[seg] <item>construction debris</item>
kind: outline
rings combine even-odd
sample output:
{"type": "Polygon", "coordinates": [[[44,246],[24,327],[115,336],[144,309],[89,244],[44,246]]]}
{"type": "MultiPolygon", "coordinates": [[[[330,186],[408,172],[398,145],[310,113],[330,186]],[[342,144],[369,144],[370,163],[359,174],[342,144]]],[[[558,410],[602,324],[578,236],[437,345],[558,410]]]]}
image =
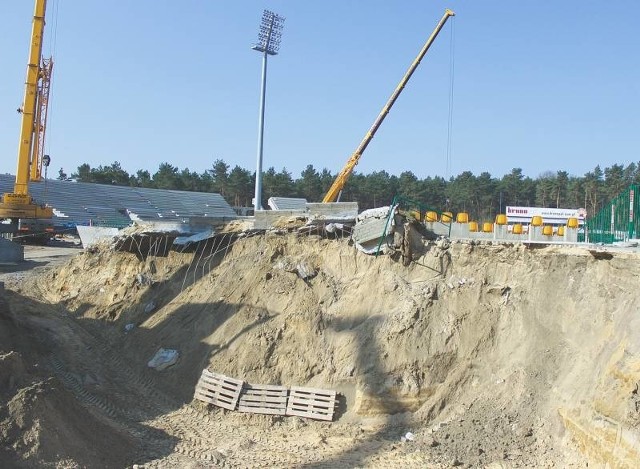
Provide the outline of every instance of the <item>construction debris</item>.
{"type": "Polygon", "coordinates": [[[335,391],[302,387],[289,387],[274,385],[252,384],[209,371],[205,368],[196,386],[194,398],[203,402],[227,409],[250,413],[294,416],[331,421],[337,404],[335,391]]]}
{"type": "Polygon", "coordinates": [[[178,361],[179,355],[178,351],[173,349],[168,349],[160,348],[153,357],[147,364],[148,367],[156,369],[157,371],[161,371],[173,365],[178,361]]]}
{"type": "Polygon", "coordinates": [[[353,202],[319,203],[308,203],[303,199],[272,198],[269,205],[279,209],[256,211],[254,228],[264,230],[275,229],[280,230],[306,232],[317,231],[321,233],[325,231],[332,233],[340,226],[340,230],[353,225],[358,214],[358,204],[353,202]],[[333,225],[330,229],[326,230],[327,225],[333,225]]]}
{"type": "Polygon", "coordinates": [[[227,377],[221,374],[210,372],[204,368],[195,389],[194,398],[210,404],[230,410],[236,409],[244,382],[243,381],[227,377]]]}
{"type": "Polygon", "coordinates": [[[215,236],[184,245],[173,244],[166,256],[155,256],[152,242],[145,258],[116,248],[114,242],[81,252],[53,269],[39,273],[7,272],[0,279],[6,286],[0,300],[0,467],[47,466],[187,467],[197,465],[296,467],[311,465],[375,467],[449,467],[455,461],[481,468],[498,461],[521,467],[583,467],[603,461],[613,467],[634,467],[640,455],[634,446],[638,436],[638,342],[640,322],[635,321],[638,253],[609,249],[606,256],[594,256],[586,249],[559,247],[527,248],[523,246],[472,241],[426,240],[416,229],[417,244],[402,250],[406,221],[398,213],[388,244],[392,257],[363,256],[349,239],[254,231],[224,232],[216,226],[215,236]],[[219,371],[225,379],[216,395],[207,384],[197,389],[201,397],[190,401],[204,368],[219,371]],[[160,347],[180,352],[177,361],[160,373],[147,366],[160,347]],[[298,383],[303,388],[295,390],[281,383],[298,383]],[[223,400],[234,411],[221,411],[223,400]],[[306,417],[282,417],[300,412],[306,417]],[[610,441],[620,441],[613,453],[610,441]],[[602,281],[615,277],[615,286],[602,281]]]}
{"type": "Polygon", "coordinates": [[[303,417],[320,420],[333,420],[334,411],[337,404],[336,399],[336,392],[328,390],[300,387],[291,387],[289,392],[286,415],[303,417]]]}
{"type": "Polygon", "coordinates": [[[242,412],[277,415],[286,415],[287,409],[288,394],[289,390],[283,386],[271,385],[253,384],[245,383],[241,392],[238,403],[238,410],[242,412]]]}
{"type": "Polygon", "coordinates": [[[356,224],[353,230],[352,237],[358,250],[367,254],[385,253],[389,251],[387,244],[387,237],[390,233],[391,224],[393,223],[392,217],[390,217],[390,213],[394,211],[395,207],[387,206],[363,211],[356,219],[356,224]]]}
{"type": "Polygon", "coordinates": [[[295,273],[303,280],[309,279],[315,277],[317,274],[317,269],[308,258],[295,259],[288,257],[284,257],[275,264],[274,268],[288,272],[295,273]]]}

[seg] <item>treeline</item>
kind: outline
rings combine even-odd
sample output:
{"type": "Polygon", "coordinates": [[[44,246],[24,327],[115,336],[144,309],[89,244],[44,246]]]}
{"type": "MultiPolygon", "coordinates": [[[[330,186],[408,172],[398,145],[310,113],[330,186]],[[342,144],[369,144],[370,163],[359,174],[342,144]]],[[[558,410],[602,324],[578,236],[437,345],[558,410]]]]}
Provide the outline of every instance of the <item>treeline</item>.
{"type": "MultiPolygon", "coordinates": [[[[395,195],[400,195],[439,211],[469,212],[471,218],[480,221],[489,221],[508,205],[568,208],[586,208],[589,215],[593,215],[609,200],[631,184],[640,184],[640,164],[631,163],[627,166],[615,164],[602,170],[599,166],[580,177],[570,175],[565,171],[543,173],[535,179],[524,175],[519,167],[498,179],[485,172],[477,176],[467,171],[447,180],[437,176],[420,179],[408,170],[398,176],[382,171],[367,174],[353,173],[341,196],[341,201],[357,201],[361,210],[389,204],[395,195]]],[[[232,206],[251,206],[254,191],[255,173],[238,166],[232,167],[219,158],[213,163],[212,168],[200,174],[164,162],[154,174],[140,169],[134,174],[127,173],[118,162],[95,168],[83,163],[70,177],[76,181],[152,188],[220,193],[232,206]]],[[[326,169],[319,171],[309,164],[297,179],[284,168],[278,172],[272,167],[265,172],[263,178],[263,201],[273,196],[305,198],[309,201],[320,201],[336,176],[326,169]]],[[[58,179],[65,180],[70,179],[61,168],[58,179]]]]}

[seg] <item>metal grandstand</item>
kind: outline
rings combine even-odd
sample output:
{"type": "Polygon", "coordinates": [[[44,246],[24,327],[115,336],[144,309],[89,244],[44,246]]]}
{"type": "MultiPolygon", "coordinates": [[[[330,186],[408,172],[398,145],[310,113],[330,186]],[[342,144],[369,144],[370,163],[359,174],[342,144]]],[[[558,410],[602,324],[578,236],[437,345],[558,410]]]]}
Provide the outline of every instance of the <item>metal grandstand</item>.
{"type": "MultiPolygon", "coordinates": [[[[53,180],[28,185],[30,193],[38,203],[45,203],[54,208],[54,225],[72,227],[78,225],[89,225],[121,228],[130,225],[133,220],[150,221],[166,220],[177,221],[182,219],[186,222],[191,217],[202,217],[229,220],[237,218],[236,213],[220,194],[213,193],[193,192],[132,187],[53,180]]],[[[0,176],[0,193],[11,192],[16,177],[5,174],[0,176]]]]}

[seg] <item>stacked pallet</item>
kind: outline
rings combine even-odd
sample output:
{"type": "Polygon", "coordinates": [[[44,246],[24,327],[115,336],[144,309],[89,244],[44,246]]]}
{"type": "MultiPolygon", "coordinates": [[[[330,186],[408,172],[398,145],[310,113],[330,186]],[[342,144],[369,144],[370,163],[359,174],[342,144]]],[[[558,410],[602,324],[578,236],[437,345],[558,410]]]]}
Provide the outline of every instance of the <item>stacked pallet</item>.
{"type": "Polygon", "coordinates": [[[286,415],[287,407],[287,399],[288,391],[286,387],[282,386],[259,385],[253,384],[245,384],[241,392],[239,401],[238,410],[242,412],[279,415],[286,415]]]}
{"type": "Polygon", "coordinates": [[[210,372],[204,369],[196,388],[194,397],[204,402],[218,406],[226,409],[233,410],[236,408],[244,382],[240,380],[233,379],[220,374],[210,372]]]}
{"type": "Polygon", "coordinates": [[[194,398],[229,410],[261,414],[297,416],[321,420],[332,421],[337,401],[336,391],[301,387],[289,387],[273,385],[252,384],[220,374],[211,372],[204,369],[195,389],[194,398]]]}

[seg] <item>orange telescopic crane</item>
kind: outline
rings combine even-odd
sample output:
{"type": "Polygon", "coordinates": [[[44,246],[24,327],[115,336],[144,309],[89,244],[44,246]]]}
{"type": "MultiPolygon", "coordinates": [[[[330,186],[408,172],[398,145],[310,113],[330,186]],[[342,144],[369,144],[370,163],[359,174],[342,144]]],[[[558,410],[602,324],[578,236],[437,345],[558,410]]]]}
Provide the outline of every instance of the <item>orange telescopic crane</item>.
{"type": "Polygon", "coordinates": [[[364,151],[371,141],[387,115],[431,45],[449,18],[456,14],[447,8],[443,16],[421,50],[396,88],[358,147],[351,156],[324,197],[323,202],[325,203],[337,201],[346,183],[360,159],[364,151]]]}

